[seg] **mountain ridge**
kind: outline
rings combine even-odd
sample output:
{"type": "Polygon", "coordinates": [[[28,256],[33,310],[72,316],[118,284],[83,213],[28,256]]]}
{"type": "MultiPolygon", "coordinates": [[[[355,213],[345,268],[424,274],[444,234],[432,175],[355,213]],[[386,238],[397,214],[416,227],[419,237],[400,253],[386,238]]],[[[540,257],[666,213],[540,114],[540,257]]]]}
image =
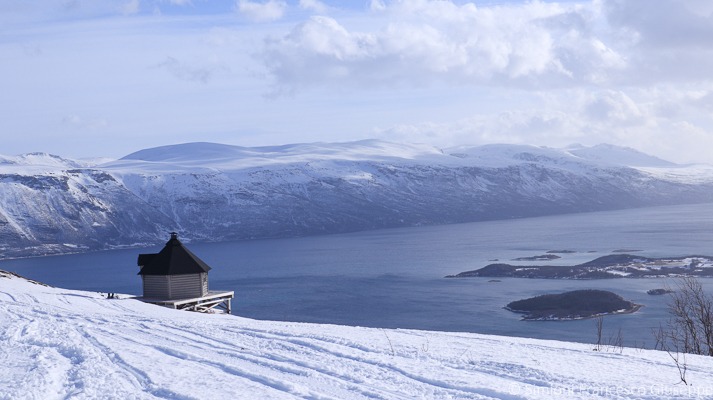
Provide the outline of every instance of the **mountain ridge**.
{"type": "Polygon", "coordinates": [[[444,150],[427,145],[369,141],[337,143],[310,143],[265,147],[245,147],[207,143],[188,143],[141,150],[116,161],[93,165],[42,153],[4,158],[0,166],[0,255],[6,258],[158,244],[168,231],[178,231],[186,240],[216,241],[315,235],[394,227],[444,224],[674,204],[713,202],[713,166],[680,166],[645,155],[633,149],[611,147],[563,149],[518,145],[461,146],[444,150]],[[624,153],[646,168],[623,165],[627,158],[624,153]],[[617,152],[615,160],[606,158],[608,150],[617,152]]]}
{"type": "Polygon", "coordinates": [[[604,144],[592,146],[573,145],[562,149],[532,145],[494,144],[475,146],[464,145],[440,149],[434,146],[424,144],[396,143],[380,140],[371,139],[359,141],[330,143],[326,142],[299,143],[276,146],[264,146],[248,147],[206,142],[193,142],[161,146],[140,150],[118,159],[125,160],[177,163],[182,162],[223,160],[232,158],[269,157],[277,159],[292,156],[299,155],[306,159],[354,159],[364,160],[384,158],[397,158],[417,160],[427,162],[439,161],[446,164],[456,163],[463,164],[462,160],[467,159],[486,163],[490,160],[516,159],[525,155],[555,158],[570,158],[577,161],[600,164],[635,167],[675,167],[680,165],[641,152],[633,148],[604,144]]]}

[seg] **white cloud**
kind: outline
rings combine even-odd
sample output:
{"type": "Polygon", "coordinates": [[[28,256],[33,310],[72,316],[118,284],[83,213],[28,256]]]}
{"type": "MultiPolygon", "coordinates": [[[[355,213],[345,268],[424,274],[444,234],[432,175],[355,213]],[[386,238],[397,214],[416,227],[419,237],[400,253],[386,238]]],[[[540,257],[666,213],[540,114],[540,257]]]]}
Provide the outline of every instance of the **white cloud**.
{"type": "Polygon", "coordinates": [[[644,113],[634,101],[624,93],[620,91],[613,91],[612,90],[595,93],[585,107],[585,113],[591,119],[597,122],[606,122],[613,125],[634,125],[642,123],[644,119],[644,113]]]}
{"type": "Polygon", "coordinates": [[[317,13],[325,13],[328,9],[327,5],[318,0],[299,0],[299,6],[304,9],[313,11],[317,13]]]}
{"type": "MultiPolygon", "coordinates": [[[[657,152],[689,146],[676,137],[679,130],[692,142],[703,143],[704,131],[713,137],[713,118],[710,114],[713,82],[713,7],[699,0],[649,2],[642,0],[604,0],[587,3],[514,3],[493,7],[477,7],[472,3],[426,0],[404,0],[388,2],[372,1],[372,22],[355,25],[352,20],[323,17],[312,18],[295,26],[289,33],[269,39],[261,56],[278,92],[335,88],[362,93],[390,90],[407,96],[409,92],[448,88],[459,98],[482,97],[481,91],[524,91],[504,99],[499,109],[463,111],[460,119],[437,122],[436,111],[415,115],[416,121],[396,122],[376,130],[377,134],[400,140],[435,142],[440,144],[503,142],[561,145],[576,141],[592,144],[609,142],[657,152]]],[[[670,158],[680,161],[686,158],[678,154],[670,158]]],[[[697,150],[684,154],[701,154],[697,150]]]]}
{"type": "Polygon", "coordinates": [[[444,147],[461,144],[512,143],[546,145],[560,147],[576,142],[591,145],[609,143],[632,147],[677,162],[683,163],[710,160],[709,150],[713,142],[713,116],[710,112],[713,102],[713,91],[711,87],[698,89],[673,85],[667,85],[657,88],[631,88],[626,91],[622,90],[579,88],[563,90],[520,94],[525,106],[515,106],[513,102],[507,103],[507,95],[492,98],[493,103],[502,103],[501,110],[482,111],[474,108],[471,116],[449,121],[395,124],[375,131],[377,136],[391,140],[432,143],[444,147]]]}
{"type": "Polygon", "coordinates": [[[104,119],[98,118],[96,119],[86,120],[79,116],[75,114],[65,116],[62,120],[62,123],[67,126],[77,129],[81,129],[96,130],[107,127],[109,123],[104,119]]]}
{"type": "Polygon", "coordinates": [[[621,43],[629,61],[629,67],[619,82],[633,81],[638,84],[644,85],[660,82],[677,82],[710,79],[710,72],[713,68],[713,3],[696,0],[661,0],[654,2],[642,0],[605,0],[603,4],[603,16],[610,27],[612,35],[622,39],[621,43]]]}
{"type": "Polygon", "coordinates": [[[449,0],[403,0],[386,3],[374,0],[372,4],[372,23],[355,25],[351,20],[315,18],[300,23],[288,33],[270,40],[263,55],[264,61],[279,90],[293,91],[300,87],[341,84],[363,87],[390,85],[424,85],[447,82],[456,85],[498,85],[531,89],[586,86],[647,85],[662,81],[675,82],[710,79],[713,61],[713,6],[701,0],[663,0],[656,2],[645,0],[602,0],[589,3],[548,3],[540,2],[514,3],[493,7],[476,7],[474,3],[455,3],[449,0]],[[339,40],[314,41],[314,32],[329,36],[337,35],[339,40]],[[356,50],[345,54],[345,48],[356,50]]]}
{"type": "MultiPolygon", "coordinates": [[[[705,154],[713,139],[713,2],[706,0],[605,0],[553,2],[529,1],[476,2],[461,0],[374,0],[350,3],[321,0],[229,0],[225,3],[181,0],[73,0],[40,7],[38,2],[0,2],[0,26],[7,39],[0,44],[0,53],[7,55],[0,65],[0,123],[2,130],[36,138],[35,132],[76,135],[108,133],[107,141],[133,134],[131,142],[123,139],[86,153],[106,154],[104,148],[141,148],[146,131],[153,131],[151,146],[170,140],[213,140],[203,134],[257,145],[319,140],[342,141],[377,135],[397,140],[426,142],[441,146],[474,143],[510,142],[558,146],[576,142],[591,144],[606,142],[630,146],[677,161],[713,159],[705,154]],[[262,22],[258,24],[235,24],[238,11],[247,20],[262,22]],[[270,92],[294,94],[264,99],[270,92]],[[158,6],[164,15],[149,15],[158,6]]],[[[15,152],[35,151],[36,140],[15,152]]]]}
{"type": "Polygon", "coordinates": [[[266,22],[280,20],[284,15],[287,8],[287,4],[285,1],[277,0],[269,0],[265,2],[255,2],[248,0],[238,0],[236,6],[238,11],[250,19],[257,22],[266,22]]]}
{"type": "Polygon", "coordinates": [[[210,77],[210,72],[204,69],[192,68],[187,66],[176,59],[170,56],[156,66],[167,70],[174,76],[182,80],[198,82],[205,84],[207,83],[210,77]]]}
{"type": "Polygon", "coordinates": [[[520,110],[504,111],[491,114],[481,114],[455,121],[440,123],[428,122],[416,125],[404,124],[376,131],[378,136],[389,140],[411,142],[422,142],[433,143],[439,146],[447,147],[464,144],[473,145],[478,145],[490,143],[511,143],[520,144],[543,143],[562,146],[585,139],[578,120],[572,115],[562,111],[538,109],[534,110],[520,110]]]}
{"type": "Polygon", "coordinates": [[[449,1],[404,0],[387,5],[379,12],[381,24],[365,31],[356,31],[331,18],[312,18],[298,25],[286,35],[269,41],[263,56],[265,64],[280,88],[292,90],[301,86],[340,83],[360,85],[423,84],[446,81],[458,84],[494,84],[530,87],[545,87],[606,82],[608,69],[622,69],[626,64],[625,58],[590,30],[580,29],[575,23],[590,25],[597,7],[567,6],[537,2],[493,8],[478,8],[472,3],[457,5],[449,1]]]}
{"type": "Polygon", "coordinates": [[[381,11],[386,9],[386,6],[383,0],[370,0],[370,9],[373,11],[381,11]]]}
{"type": "Polygon", "coordinates": [[[646,0],[608,0],[604,2],[609,22],[614,26],[623,29],[629,29],[639,33],[641,44],[658,47],[688,47],[692,46],[710,48],[713,37],[713,17],[709,1],[706,8],[700,0],[658,0],[653,3],[646,0]]]}
{"type": "Polygon", "coordinates": [[[138,0],[128,0],[121,8],[121,12],[126,15],[129,15],[138,13],[140,9],[140,1],[138,0]]]}

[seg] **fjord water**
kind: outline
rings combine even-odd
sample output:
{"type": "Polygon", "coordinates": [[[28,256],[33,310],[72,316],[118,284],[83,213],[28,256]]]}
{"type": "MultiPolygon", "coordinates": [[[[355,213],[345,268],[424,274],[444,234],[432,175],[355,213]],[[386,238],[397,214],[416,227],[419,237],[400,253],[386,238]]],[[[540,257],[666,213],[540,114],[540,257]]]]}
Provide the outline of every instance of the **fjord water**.
{"type": "MultiPolygon", "coordinates": [[[[445,275],[476,269],[495,261],[527,264],[571,265],[623,250],[650,257],[697,255],[713,255],[713,203],[647,208],[439,226],[405,228],[312,237],[216,243],[192,243],[187,246],[211,266],[210,289],[235,290],[234,314],[251,318],[341,324],[377,327],[462,331],[586,342],[595,341],[594,323],[590,320],[554,322],[520,321],[520,316],[502,309],[508,302],[541,294],[586,288],[607,289],[645,306],[635,314],[608,316],[604,322],[604,337],[613,336],[620,330],[626,344],[632,346],[652,346],[651,330],[667,320],[666,297],[646,295],[647,290],[676,284],[672,279],[627,279],[583,281],[553,280],[502,279],[498,283],[485,278],[444,279],[445,275]],[[514,258],[541,255],[552,250],[573,252],[559,254],[562,258],[554,261],[514,262],[514,258]]],[[[140,294],[141,286],[135,259],[139,253],[160,251],[163,244],[148,248],[3,261],[0,267],[58,287],[104,292],[140,294]]],[[[713,280],[703,280],[704,286],[713,293],[713,280]]]]}

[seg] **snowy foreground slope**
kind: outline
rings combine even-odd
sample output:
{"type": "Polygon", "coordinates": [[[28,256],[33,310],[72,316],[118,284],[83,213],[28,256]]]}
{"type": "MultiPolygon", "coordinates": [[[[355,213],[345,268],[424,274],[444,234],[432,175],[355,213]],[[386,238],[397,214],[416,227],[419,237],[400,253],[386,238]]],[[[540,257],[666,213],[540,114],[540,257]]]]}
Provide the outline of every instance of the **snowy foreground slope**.
{"type": "Polygon", "coordinates": [[[273,399],[414,399],[459,399],[644,398],[711,398],[713,394],[713,357],[688,356],[688,380],[693,386],[680,385],[676,368],[667,353],[634,349],[594,351],[591,345],[471,334],[381,329],[251,320],[228,315],[207,315],[170,310],[128,299],[106,300],[98,293],[75,291],[42,286],[0,272],[0,399],[153,399],[157,398],[194,399],[214,398],[273,399]]]}

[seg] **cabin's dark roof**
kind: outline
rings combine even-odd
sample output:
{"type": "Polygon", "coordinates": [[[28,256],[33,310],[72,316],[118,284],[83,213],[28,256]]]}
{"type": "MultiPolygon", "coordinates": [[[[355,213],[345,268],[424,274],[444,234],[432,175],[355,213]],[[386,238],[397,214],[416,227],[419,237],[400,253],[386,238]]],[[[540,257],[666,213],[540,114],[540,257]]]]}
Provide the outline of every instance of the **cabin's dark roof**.
{"type": "Polygon", "coordinates": [[[171,238],[160,252],[155,254],[140,254],[138,258],[138,264],[141,268],[139,275],[171,275],[190,274],[207,272],[212,268],[183,246],[183,245],[178,239],[176,233],[172,232],[171,238]]]}
{"type": "Polygon", "coordinates": [[[153,253],[155,254],[140,254],[138,258],[138,265],[141,266],[145,266],[149,265],[154,258],[159,254],[157,253],[153,253]]]}

